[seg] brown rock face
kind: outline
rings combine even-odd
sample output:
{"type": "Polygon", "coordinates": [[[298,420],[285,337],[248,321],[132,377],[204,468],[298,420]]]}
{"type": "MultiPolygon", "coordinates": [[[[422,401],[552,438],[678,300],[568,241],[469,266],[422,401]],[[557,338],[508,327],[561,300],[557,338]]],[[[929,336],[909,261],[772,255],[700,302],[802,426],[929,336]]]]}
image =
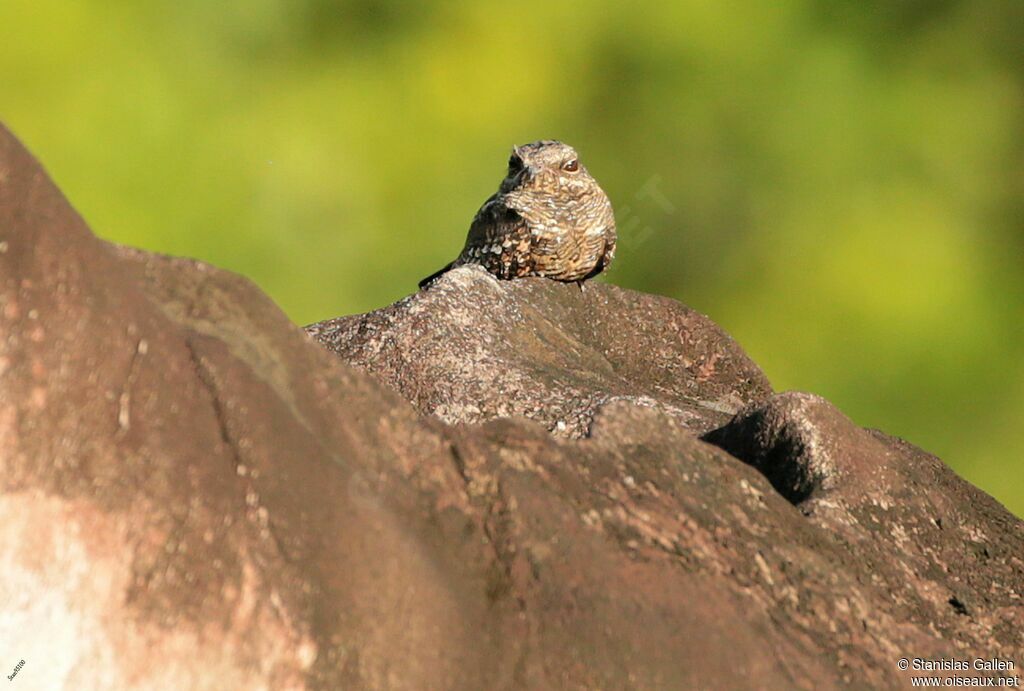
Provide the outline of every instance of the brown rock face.
{"type": "Polygon", "coordinates": [[[1024,530],[1021,523],[934,458],[903,442],[857,427],[823,399],[803,394],[773,394],[759,371],[712,322],[668,300],[595,285],[584,291],[539,281],[500,283],[469,269],[455,272],[430,290],[381,311],[313,328],[340,358],[313,342],[248,281],[203,264],[120,248],[96,239],[14,138],[0,128],[0,644],[24,688],[446,688],[904,688],[909,681],[896,662],[905,658],[999,658],[1024,664],[1024,530]]]}

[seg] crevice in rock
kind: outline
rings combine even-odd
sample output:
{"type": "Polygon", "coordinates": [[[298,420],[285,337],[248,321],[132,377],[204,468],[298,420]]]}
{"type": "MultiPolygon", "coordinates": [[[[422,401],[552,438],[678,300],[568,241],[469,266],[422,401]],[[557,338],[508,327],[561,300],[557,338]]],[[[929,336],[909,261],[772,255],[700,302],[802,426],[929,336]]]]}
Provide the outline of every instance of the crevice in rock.
{"type": "Polygon", "coordinates": [[[468,502],[471,507],[477,502],[481,502],[479,524],[490,548],[493,558],[493,572],[488,578],[487,595],[491,601],[496,601],[507,595],[513,596],[521,610],[526,610],[525,598],[516,593],[513,572],[513,562],[514,556],[506,553],[505,545],[511,542],[509,526],[511,519],[499,480],[494,479],[494,491],[485,490],[477,492],[473,490],[474,479],[471,475],[466,461],[457,443],[450,443],[451,457],[456,470],[463,481],[468,502]]]}
{"type": "Polygon", "coordinates": [[[970,614],[968,607],[960,599],[955,596],[949,597],[948,603],[958,615],[962,615],[966,616],[970,614]]]}
{"type": "MultiPolygon", "coordinates": [[[[240,469],[245,467],[244,458],[238,444],[231,436],[228,426],[227,413],[219,396],[216,385],[211,374],[199,356],[191,339],[187,337],[184,342],[189,354],[191,364],[201,385],[210,401],[222,443],[228,448],[234,463],[231,473],[241,475],[240,469]]],[[[243,499],[247,512],[251,510],[256,512],[257,527],[262,528],[273,543],[277,552],[285,563],[295,564],[297,560],[287,549],[283,541],[273,528],[269,520],[259,521],[259,511],[266,509],[260,505],[259,495],[250,478],[247,478],[245,492],[243,499]],[[250,501],[250,496],[256,498],[250,501]]]]}
{"type": "Polygon", "coordinates": [[[225,410],[220,400],[213,378],[201,360],[190,338],[186,338],[184,342],[189,354],[191,364],[202,387],[208,396],[216,420],[221,441],[229,450],[234,461],[233,473],[238,473],[238,467],[244,465],[240,450],[229,434],[225,410]]]}

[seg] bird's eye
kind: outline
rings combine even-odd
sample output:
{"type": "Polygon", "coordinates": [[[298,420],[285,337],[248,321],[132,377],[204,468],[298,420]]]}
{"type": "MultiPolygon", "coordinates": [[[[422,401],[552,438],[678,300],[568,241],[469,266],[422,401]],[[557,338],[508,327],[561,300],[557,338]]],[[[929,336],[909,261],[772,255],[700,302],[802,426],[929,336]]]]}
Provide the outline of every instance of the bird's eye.
{"type": "Polygon", "coordinates": [[[562,169],[568,172],[577,172],[579,168],[578,159],[573,159],[566,162],[562,165],[562,169]]]}
{"type": "Polygon", "coordinates": [[[508,167],[510,171],[517,171],[523,167],[523,162],[521,158],[513,153],[508,162],[508,167]]]}

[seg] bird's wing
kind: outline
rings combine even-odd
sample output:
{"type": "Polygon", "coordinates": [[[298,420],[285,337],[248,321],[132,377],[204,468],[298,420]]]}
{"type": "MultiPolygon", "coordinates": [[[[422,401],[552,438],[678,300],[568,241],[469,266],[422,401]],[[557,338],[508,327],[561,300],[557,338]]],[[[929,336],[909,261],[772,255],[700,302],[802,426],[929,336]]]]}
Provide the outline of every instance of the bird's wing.
{"type": "Polygon", "coordinates": [[[487,200],[475,216],[468,233],[465,246],[455,264],[479,264],[498,277],[506,279],[526,275],[532,272],[530,232],[527,222],[513,209],[507,206],[499,195],[495,194],[487,200]]]}

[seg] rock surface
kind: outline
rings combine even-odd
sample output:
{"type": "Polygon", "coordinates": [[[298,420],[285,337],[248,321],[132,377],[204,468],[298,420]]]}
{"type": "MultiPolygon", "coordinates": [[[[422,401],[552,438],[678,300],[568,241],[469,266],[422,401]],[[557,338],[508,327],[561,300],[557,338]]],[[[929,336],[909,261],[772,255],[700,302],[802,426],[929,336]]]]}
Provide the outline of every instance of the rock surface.
{"type": "Polygon", "coordinates": [[[757,368],[709,321],[670,301],[593,285],[582,295],[542,282],[502,283],[459,271],[436,290],[319,333],[343,359],[314,343],[248,281],[200,263],[116,247],[95,238],[24,149],[0,127],[0,560],[0,643],[24,688],[449,688],[905,688],[899,657],[1003,658],[1024,664],[1024,527],[994,501],[958,478],[940,461],[901,441],[858,428],[827,402],[805,394],[773,394],[757,368]],[[450,324],[448,342],[434,343],[434,323],[450,324]]]}
{"type": "Polygon", "coordinates": [[[370,370],[422,411],[450,424],[479,422],[518,415],[539,421],[553,434],[575,438],[587,436],[593,417],[605,406],[618,400],[661,409],[691,431],[704,432],[719,426],[744,405],[772,394],[766,377],[730,337],[706,317],[668,298],[643,294],[598,283],[588,283],[582,292],[576,285],[537,278],[500,282],[476,265],[451,270],[424,290],[373,313],[329,320],[307,327],[307,331],[348,363],[370,370]]]}

